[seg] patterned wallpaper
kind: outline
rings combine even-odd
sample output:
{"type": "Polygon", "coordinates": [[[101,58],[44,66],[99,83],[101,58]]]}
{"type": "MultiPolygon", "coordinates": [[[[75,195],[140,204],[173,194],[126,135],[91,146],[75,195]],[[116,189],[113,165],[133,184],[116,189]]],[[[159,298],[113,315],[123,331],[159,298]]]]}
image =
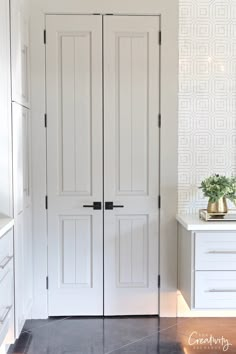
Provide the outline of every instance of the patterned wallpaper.
{"type": "Polygon", "coordinates": [[[217,173],[229,175],[236,174],[236,0],[180,0],[179,57],[179,151],[179,169],[178,173],[179,195],[178,207],[180,213],[188,213],[195,212],[200,208],[206,206],[207,201],[198,188],[202,179],[213,173],[217,173]]]}

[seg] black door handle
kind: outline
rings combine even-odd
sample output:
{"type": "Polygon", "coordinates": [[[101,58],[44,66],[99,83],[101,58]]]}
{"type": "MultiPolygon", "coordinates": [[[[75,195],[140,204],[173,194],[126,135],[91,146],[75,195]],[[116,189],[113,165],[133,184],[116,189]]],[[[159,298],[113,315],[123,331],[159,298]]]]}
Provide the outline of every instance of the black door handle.
{"type": "Polygon", "coordinates": [[[100,202],[93,202],[93,205],[83,205],[84,208],[93,208],[95,210],[101,210],[102,208],[102,203],[100,202]]]}
{"type": "Polygon", "coordinates": [[[113,208],[122,208],[125,206],[123,205],[114,205],[113,202],[105,202],[105,209],[108,210],[113,210],[113,208]]]}

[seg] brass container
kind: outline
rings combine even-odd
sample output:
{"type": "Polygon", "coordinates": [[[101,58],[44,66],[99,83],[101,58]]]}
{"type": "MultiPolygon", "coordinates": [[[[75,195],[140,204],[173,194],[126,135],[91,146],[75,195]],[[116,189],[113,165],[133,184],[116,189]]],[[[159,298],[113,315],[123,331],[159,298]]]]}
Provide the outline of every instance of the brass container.
{"type": "Polygon", "coordinates": [[[218,201],[214,203],[208,202],[207,212],[210,213],[227,213],[228,211],[228,209],[226,199],[225,197],[221,197],[218,201]]]}

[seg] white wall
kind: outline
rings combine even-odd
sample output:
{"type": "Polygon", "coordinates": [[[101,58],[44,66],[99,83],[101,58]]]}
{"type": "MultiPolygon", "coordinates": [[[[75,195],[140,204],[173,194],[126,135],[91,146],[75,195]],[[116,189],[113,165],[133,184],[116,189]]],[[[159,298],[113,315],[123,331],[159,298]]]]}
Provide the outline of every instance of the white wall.
{"type": "Polygon", "coordinates": [[[178,44],[177,40],[178,28],[178,1],[168,0],[148,0],[144,1],[126,0],[31,0],[31,57],[32,79],[31,83],[32,101],[33,149],[33,217],[34,239],[34,295],[33,318],[47,318],[47,292],[45,288],[47,271],[47,229],[45,205],[46,185],[46,134],[44,126],[45,100],[45,49],[43,43],[43,33],[46,13],[88,13],[151,14],[161,15],[162,38],[163,42],[161,52],[162,61],[161,98],[162,123],[161,138],[161,192],[162,196],[160,252],[161,292],[160,315],[165,316],[176,316],[176,254],[177,250],[176,239],[176,224],[175,217],[177,205],[177,94],[178,44]]]}
{"type": "Polygon", "coordinates": [[[207,200],[203,198],[201,191],[198,187],[203,179],[213,173],[225,174],[229,175],[236,174],[236,45],[235,41],[236,31],[236,2],[229,0],[180,0],[179,50],[180,54],[179,67],[179,165],[178,173],[179,197],[179,212],[186,213],[196,212],[198,209],[206,206],[207,200]]]}

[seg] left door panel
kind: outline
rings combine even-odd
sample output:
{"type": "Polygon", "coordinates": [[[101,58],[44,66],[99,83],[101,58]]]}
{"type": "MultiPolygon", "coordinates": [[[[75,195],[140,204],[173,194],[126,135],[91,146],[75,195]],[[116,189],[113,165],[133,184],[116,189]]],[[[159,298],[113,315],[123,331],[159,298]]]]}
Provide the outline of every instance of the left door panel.
{"type": "Polygon", "coordinates": [[[102,165],[102,20],[100,16],[58,15],[48,15],[46,19],[47,42],[46,49],[47,121],[47,170],[48,192],[48,265],[49,287],[48,294],[49,316],[58,315],[103,315],[103,220],[102,211],[84,207],[84,205],[92,205],[94,201],[102,201],[102,188],[103,184],[102,165]]]}

